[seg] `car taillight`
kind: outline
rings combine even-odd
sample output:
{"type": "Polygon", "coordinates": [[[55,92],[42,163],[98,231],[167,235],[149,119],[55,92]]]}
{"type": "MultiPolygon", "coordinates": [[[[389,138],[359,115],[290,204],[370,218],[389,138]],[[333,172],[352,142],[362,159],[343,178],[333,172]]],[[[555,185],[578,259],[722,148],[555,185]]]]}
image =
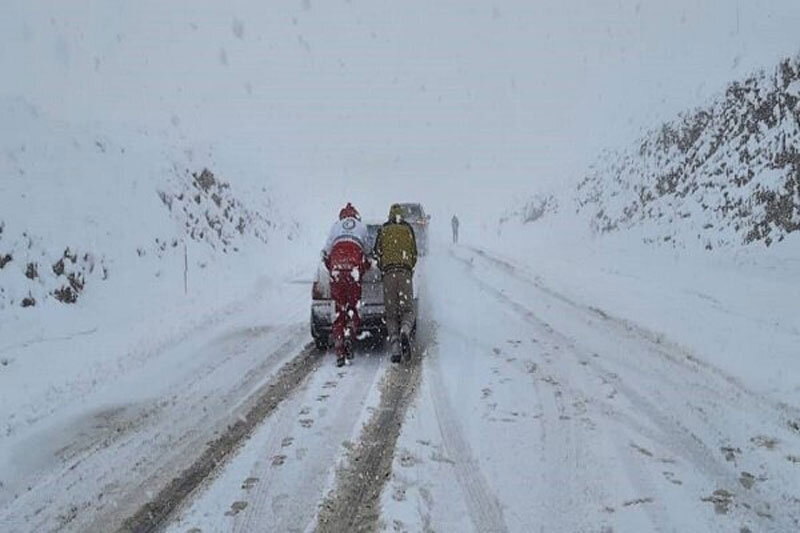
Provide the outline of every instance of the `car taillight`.
{"type": "Polygon", "coordinates": [[[319,281],[314,281],[312,287],[312,299],[317,300],[323,299],[323,295],[320,283],[319,281]]]}

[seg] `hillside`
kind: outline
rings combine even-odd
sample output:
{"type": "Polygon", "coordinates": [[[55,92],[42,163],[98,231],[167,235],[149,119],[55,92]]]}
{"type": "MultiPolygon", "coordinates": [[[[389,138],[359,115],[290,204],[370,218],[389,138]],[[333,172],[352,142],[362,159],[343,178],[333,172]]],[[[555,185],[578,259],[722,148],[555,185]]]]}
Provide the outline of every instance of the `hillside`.
{"type": "MultiPolygon", "coordinates": [[[[586,220],[595,234],[608,234],[637,228],[645,242],[676,247],[700,246],[706,249],[752,244],[774,245],[800,229],[800,60],[799,56],[784,61],[772,71],[760,73],[730,84],[722,95],[705,107],[683,114],[674,120],[648,132],[629,149],[605,151],[576,187],[563,191],[564,216],[586,220]]],[[[537,219],[546,211],[555,211],[557,202],[536,198],[513,209],[503,219],[515,218],[524,223],[537,219]]]]}
{"type": "Polygon", "coordinates": [[[279,214],[266,188],[248,176],[223,177],[214,174],[214,155],[208,151],[202,157],[197,147],[181,147],[164,133],[70,124],[52,120],[22,98],[3,102],[4,115],[12,127],[5,128],[0,140],[4,156],[0,161],[0,172],[4,177],[0,191],[0,310],[23,307],[29,312],[43,305],[77,304],[84,291],[107,290],[125,300],[131,289],[163,293],[162,279],[167,272],[181,277],[185,267],[194,272],[215,265],[240,261],[233,256],[246,252],[265,254],[274,241],[282,242],[297,235],[297,226],[279,214]]]}

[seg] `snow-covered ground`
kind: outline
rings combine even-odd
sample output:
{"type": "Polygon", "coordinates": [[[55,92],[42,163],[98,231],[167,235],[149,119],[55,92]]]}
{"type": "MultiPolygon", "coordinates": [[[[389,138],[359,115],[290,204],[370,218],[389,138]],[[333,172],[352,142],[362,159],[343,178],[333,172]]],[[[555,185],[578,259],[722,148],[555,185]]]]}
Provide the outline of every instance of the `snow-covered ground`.
{"type": "Polygon", "coordinates": [[[316,2],[107,2],[11,1],[0,6],[0,449],[0,531],[586,531],[800,531],[800,277],[797,50],[798,2],[652,2],[601,0],[570,7],[557,0],[316,2]],[[421,201],[431,215],[431,254],[419,264],[419,333],[414,361],[393,367],[383,346],[360,347],[354,365],[341,369],[309,345],[309,299],[320,246],[341,205],[353,200],[367,221],[381,221],[394,201],[421,201]],[[462,245],[448,245],[450,216],[460,215],[462,245]]]}
{"type": "Polygon", "coordinates": [[[633,231],[625,234],[594,239],[576,237],[576,229],[543,220],[539,227],[520,227],[508,232],[504,238],[489,245],[494,251],[524,265],[529,276],[570,298],[601,309],[616,318],[633,321],[658,335],[662,335],[758,388],[761,392],[784,395],[786,400],[798,402],[800,391],[793,376],[799,370],[796,355],[800,321],[796,307],[800,294],[800,242],[797,233],[788,238],[784,246],[768,249],[760,245],[728,248],[700,254],[664,247],[641,246],[641,232],[633,231]]]}
{"type": "Polygon", "coordinates": [[[191,461],[213,435],[232,422],[262,382],[307,343],[306,310],[297,305],[294,312],[274,306],[275,300],[304,301],[308,285],[267,283],[253,287],[250,295],[204,316],[177,322],[167,312],[142,323],[106,324],[70,338],[47,339],[18,352],[20,357],[39,357],[34,378],[10,365],[2,378],[7,382],[3,406],[6,431],[2,441],[2,522],[8,530],[38,530],[69,527],[75,530],[101,529],[101,524],[117,524],[161,488],[163,482],[191,461]],[[58,355],[83,353],[87,362],[77,365],[74,359],[58,364],[58,355]],[[158,321],[174,324],[152,334],[158,321]]]}
{"type": "Polygon", "coordinates": [[[577,263],[551,257],[543,247],[535,258],[509,260],[478,248],[441,251],[429,264],[437,339],[424,362],[425,382],[400,438],[391,481],[383,495],[385,526],[414,530],[674,531],[795,530],[798,526],[797,490],[798,402],[796,345],[800,338],[796,313],[789,312],[798,294],[781,294],[778,287],[769,292],[768,270],[756,275],[738,272],[721,293],[705,282],[719,269],[694,268],[695,277],[668,277],[671,270],[617,260],[615,272],[585,256],[577,263]],[[726,298],[737,282],[752,282],[752,294],[726,298]],[[763,314],[783,300],[785,307],[763,314]]]}
{"type": "MultiPolygon", "coordinates": [[[[539,252],[480,247],[467,244],[455,247],[438,243],[423,264],[424,321],[431,334],[420,342],[421,383],[402,422],[374,525],[380,529],[407,531],[687,531],[791,531],[797,528],[799,391],[793,378],[799,370],[791,342],[799,338],[796,315],[780,312],[781,301],[788,307],[796,294],[784,291],[797,269],[767,269],[751,260],[709,285],[720,263],[698,261],[687,275],[678,275],[666,254],[637,254],[641,262],[627,264],[622,250],[611,248],[602,256],[617,267],[611,270],[589,250],[574,251],[570,258],[539,252]],[[748,283],[760,298],[727,295],[740,283],[748,283]],[[744,356],[761,339],[759,358],[744,356]]],[[[390,366],[382,350],[363,348],[353,365],[339,371],[328,357],[289,395],[227,462],[180,506],[166,529],[173,531],[250,531],[266,524],[285,532],[313,529],[325,499],[337,491],[337,472],[346,465],[380,403],[384,382],[405,369],[390,366]]],[[[272,329],[269,313],[262,314],[261,327],[179,343],[172,352],[202,354],[215,350],[247,354],[246,361],[282,337],[302,343],[292,327],[272,329]]],[[[171,410],[189,416],[180,406],[194,386],[170,391],[171,410]]],[[[149,431],[136,431],[118,442],[136,442],[135,449],[148,448],[149,431]]],[[[217,381],[238,367],[224,367],[206,379],[229,386],[238,379],[217,381]]],[[[108,511],[94,503],[88,514],[96,518],[108,511]]],[[[71,526],[93,523],[79,511],[71,526]]],[[[242,312],[235,323],[243,324],[258,305],[242,312]]],[[[272,368],[291,351],[268,357],[272,368]]],[[[99,451],[90,450],[85,461],[96,465],[99,451]]],[[[40,502],[42,486],[26,497],[40,502]]],[[[384,481],[364,479],[365,490],[384,481]]],[[[125,491],[108,493],[109,502],[125,491]]]]}

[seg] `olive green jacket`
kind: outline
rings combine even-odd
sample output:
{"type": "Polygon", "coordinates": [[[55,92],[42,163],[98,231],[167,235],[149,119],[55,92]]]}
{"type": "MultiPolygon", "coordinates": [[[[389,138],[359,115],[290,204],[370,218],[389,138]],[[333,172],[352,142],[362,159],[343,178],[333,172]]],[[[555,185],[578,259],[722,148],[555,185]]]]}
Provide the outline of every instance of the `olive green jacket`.
{"type": "Polygon", "coordinates": [[[377,259],[380,270],[384,271],[394,268],[404,268],[413,271],[417,260],[417,246],[414,231],[411,225],[404,221],[396,222],[388,221],[379,229],[374,246],[374,254],[377,259]]]}

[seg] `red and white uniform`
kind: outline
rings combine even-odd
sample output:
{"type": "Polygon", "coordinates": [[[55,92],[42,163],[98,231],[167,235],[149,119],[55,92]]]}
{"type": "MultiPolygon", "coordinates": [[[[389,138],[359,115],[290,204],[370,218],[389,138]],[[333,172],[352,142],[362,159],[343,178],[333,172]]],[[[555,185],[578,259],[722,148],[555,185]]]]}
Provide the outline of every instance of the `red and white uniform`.
{"type": "Polygon", "coordinates": [[[369,267],[369,262],[364,250],[368,239],[366,226],[354,217],[347,217],[336,222],[331,229],[325,248],[325,264],[330,273],[330,282],[331,294],[336,306],[336,315],[333,325],[333,335],[338,352],[343,354],[343,347],[348,318],[352,319],[352,328],[348,335],[356,337],[360,324],[360,317],[358,311],[362,288],[361,279],[364,273],[369,267]]]}

